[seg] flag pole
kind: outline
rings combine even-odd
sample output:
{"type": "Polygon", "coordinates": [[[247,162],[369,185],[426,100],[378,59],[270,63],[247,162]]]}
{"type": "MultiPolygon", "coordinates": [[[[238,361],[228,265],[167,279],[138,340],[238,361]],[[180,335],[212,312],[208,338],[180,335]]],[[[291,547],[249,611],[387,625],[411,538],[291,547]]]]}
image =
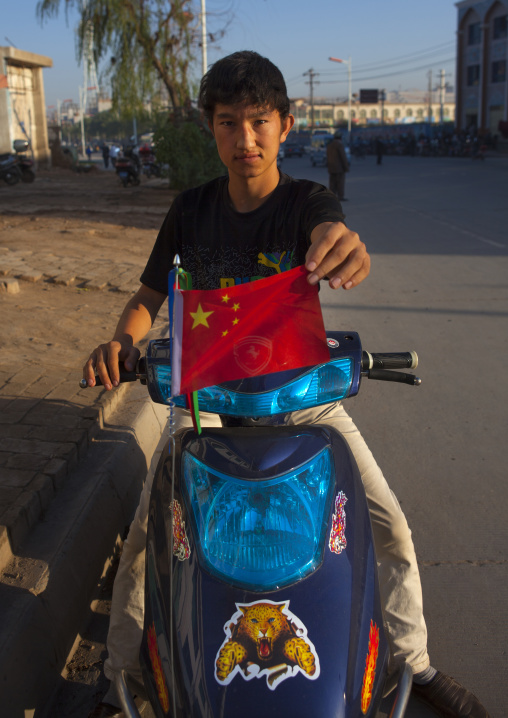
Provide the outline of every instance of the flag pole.
{"type": "MultiPolygon", "coordinates": [[[[171,519],[170,546],[169,558],[172,566],[174,547],[174,526],[175,522],[174,517],[174,490],[176,466],[176,455],[175,434],[176,430],[175,411],[175,405],[171,395],[168,402],[169,408],[169,443],[171,455],[171,495],[170,510],[172,514],[171,519]]],[[[170,576],[170,648],[172,681],[175,686],[175,679],[174,668],[175,662],[173,659],[174,654],[173,605],[173,571],[171,567],[169,578],[170,576]]],[[[175,303],[173,300],[172,315],[170,325],[169,339],[170,343],[170,359],[172,362],[172,354],[175,326],[175,303]]],[[[173,289],[173,293],[178,289],[179,283],[180,257],[177,253],[172,261],[175,268],[175,283],[173,289]]],[[[176,700],[175,693],[173,690],[173,715],[176,715],[176,700]]]]}

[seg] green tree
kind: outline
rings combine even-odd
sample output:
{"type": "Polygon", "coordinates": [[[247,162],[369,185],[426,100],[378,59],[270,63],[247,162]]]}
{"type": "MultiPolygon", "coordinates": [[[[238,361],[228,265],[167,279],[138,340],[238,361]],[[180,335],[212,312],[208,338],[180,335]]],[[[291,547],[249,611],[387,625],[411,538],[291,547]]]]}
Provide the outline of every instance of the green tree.
{"type": "Polygon", "coordinates": [[[197,186],[220,175],[225,174],[226,170],[218,155],[215,142],[208,128],[201,122],[197,116],[189,116],[188,120],[183,121],[177,117],[170,117],[165,124],[156,131],[154,137],[155,150],[158,161],[169,167],[170,186],[174,189],[182,190],[197,186]]]}
{"type": "Polygon", "coordinates": [[[76,8],[81,16],[78,31],[78,51],[80,59],[85,56],[91,33],[93,33],[93,51],[96,64],[110,56],[108,72],[111,80],[113,108],[125,115],[139,112],[147,101],[156,101],[161,95],[161,88],[166,89],[171,106],[183,115],[190,104],[190,87],[189,76],[193,55],[192,50],[197,20],[192,11],[192,0],[40,0],[37,6],[37,14],[42,22],[51,17],[57,15],[62,2],[66,9],[76,8]]]}

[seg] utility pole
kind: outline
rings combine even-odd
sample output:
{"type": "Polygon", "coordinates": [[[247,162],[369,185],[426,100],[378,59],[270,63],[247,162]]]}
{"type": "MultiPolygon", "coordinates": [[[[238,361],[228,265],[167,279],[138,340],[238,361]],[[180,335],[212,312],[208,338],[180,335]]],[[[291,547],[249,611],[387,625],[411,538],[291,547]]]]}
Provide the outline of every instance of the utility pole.
{"type": "Polygon", "coordinates": [[[311,116],[311,132],[314,128],[314,93],[313,88],[314,82],[314,78],[320,74],[316,73],[312,68],[306,72],[302,74],[305,76],[309,76],[309,80],[306,84],[310,84],[310,94],[311,116]]]}
{"type": "Polygon", "coordinates": [[[429,79],[428,86],[428,117],[429,127],[430,127],[432,120],[432,70],[429,70],[428,75],[429,79]]]}
{"type": "Polygon", "coordinates": [[[202,39],[201,37],[202,49],[202,75],[206,74],[208,65],[207,60],[207,40],[206,17],[206,0],[201,0],[201,31],[202,39]]]}
{"type": "Polygon", "coordinates": [[[445,70],[441,68],[440,73],[439,95],[440,107],[440,124],[442,125],[444,121],[444,112],[445,90],[446,86],[445,77],[445,70]]]}

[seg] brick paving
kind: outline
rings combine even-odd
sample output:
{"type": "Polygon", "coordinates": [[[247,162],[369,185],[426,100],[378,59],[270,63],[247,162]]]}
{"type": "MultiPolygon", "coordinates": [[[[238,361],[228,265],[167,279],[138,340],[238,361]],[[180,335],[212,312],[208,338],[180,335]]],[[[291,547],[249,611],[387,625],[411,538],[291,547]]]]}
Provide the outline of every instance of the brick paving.
{"type": "Polygon", "coordinates": [[[13,293],[19,291],[19,281],[25,281],[34,283],[48,280],[63,286],[79,286],[84,288],[101,290],[107,288],[126,293],[132,293],[139,285],[140,263],[134,264],[122,261],[115,263],[113,272],[111,263],[84,261],[82,257],[76,256],[58,257],[51,253],[43,251],[17,250],[4,247],[0,247],[0,292],[4,283],[4,291],[13,293]]]}
{"type": "Polygon", "coordinates": [[[44,367],[6,372],[4,366],[0,376],[0,564],[10,557],[9,546],[12,553],[17,551],[30,530],[41,517],[52,499],[85,454],[91,443],[121,399],[124,387],[114,392],[80,390],[75,372],[48,373],[44,367]]]}
{"type": "MultiPolygon", "coordinates": [[[[84,357],[82,347],[70,349],[61,341],[51,352],[47,343],[48,327],[41,327],[40,336],[34,333],[33,342],[40,351],[35,362],[7,364],[0,359],[0,569],[21,546],[31,529],[41,518],[55,495],[75,469],[122,398],[125,386],[109,393],[104,390],[80,390],[78,382],[84,357]],[[55,364],[61,358],[61,367],[55,364]]],[[[139,279],[146,257],[121,249],[117,260],[91,249],[84,235],[82,244],[60,242],[58,250],[45,248],[36,230],[27,235],[25,227],[10,227],[5,221],[6,233],[0,248],[0,303],[3,295],[13,303],[19,301],[23,306],[14,316],[28,323],[30,308],[27,304],[30,292],[42,292],[52,286],[70,294],[81,293],[88,305],[82,325],[75,321],[77,334],[88,332],[82,343],[88,352],[98,339],[97,320],[94,329],[86,312],[92,310],[97,317],[105,309],[108,328],[115,320],[115,312],[139,286],[139,279]]],[[[51,174],[32,186],[40,193],[37,201],[32,203],[26,187],[14,187],[20,198],[15,202],[16,194],[10,193],[2,213],[6,216],[23,215],[33,221],[58,207],[59,215],[64,217],[85,215],[89,227],[91,214],[86,212],[86,200],[78,204],[66,199],[58,206],[58,190],[48,193],[47,203],[39,197],[46,186],[51,189],[51,174]]],[[[146,226],[146,217],[150,217],[154,227],[160,225],[169,205],[166,193],[157,207],[147,204],[129,206],[128,195],[116,202],[113,194],[102,206],[93,202],[93,217],[102,223],[107,212],[111,221],[128,213],[132,226],[138,213],[140,226],[146,226]]],[[[55,236],[67,233],[66,229],[55,219],[55,236]]],[[[111,229],[102,225],[100,230],[107,243],[111,229]]],[[[83,183],[83,178],[66,177],[64,181],[83,183]]],[[[6,346],[7,330],[2,336],[1,343],[6,346]]],[[[115,236],[122,237],[124,229],[120,227],[115,236]]],[[[83,229],[84,234],[95,234],[95,230],[83,229]]],[[[163,324],[162,319],[156,321],[159,330],[163,324]]],[[[63,319],[72,316],[70,308],[63,319]]]]}

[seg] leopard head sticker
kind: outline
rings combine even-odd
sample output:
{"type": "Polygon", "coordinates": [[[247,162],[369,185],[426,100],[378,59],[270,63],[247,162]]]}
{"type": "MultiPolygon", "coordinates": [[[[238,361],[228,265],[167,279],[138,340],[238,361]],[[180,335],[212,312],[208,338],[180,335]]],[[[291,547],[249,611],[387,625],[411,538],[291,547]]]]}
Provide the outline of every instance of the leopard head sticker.
{"type": "Polygon", "coordinates": [[[320,671],[319,659],[314,646],[307,636],[307,629],[297,617],[288,610],[289,601],[277,603],[265,600],[246,604],[236,604],[237,610],[224,628],[226,637],[216,656],[215,667],[215,677],[220,684],[228,685],[237,674],[245,680],[266,677],[267,686],[273,691],[281,681],[300,673],[310,680],[318,679],[320,671]]]}

